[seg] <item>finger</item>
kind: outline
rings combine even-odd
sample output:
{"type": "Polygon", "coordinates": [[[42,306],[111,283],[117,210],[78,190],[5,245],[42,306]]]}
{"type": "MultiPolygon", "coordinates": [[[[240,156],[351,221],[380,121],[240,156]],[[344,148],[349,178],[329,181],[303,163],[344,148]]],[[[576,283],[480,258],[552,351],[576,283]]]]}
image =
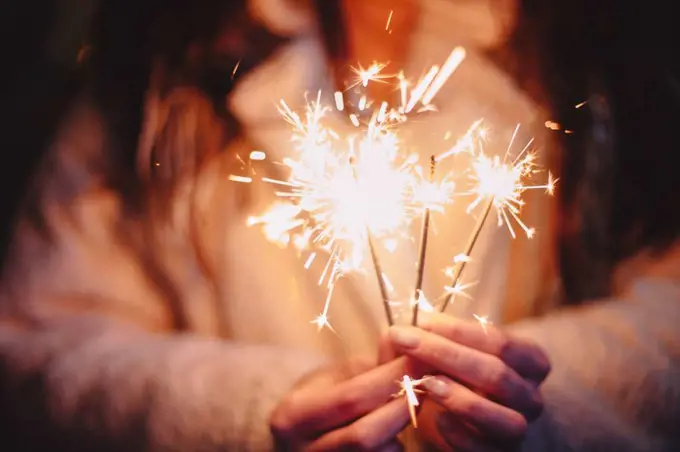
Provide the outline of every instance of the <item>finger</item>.
{"type": "MultiPolygon", "coordinates": [[[[296,391],[282,401],[271,416],[270,422],[274,434],[290,440],[315,437],[329,430],[349,423],[382,405],[398,392],[398,382],[407,371],[407,360],[400,358],[330,388],[323,392],[317,391],[296,391]]],[[[415,379],[421,375],[414,375],[415,379]]]]}
{"type": "Polygon", "coordinates": [[[401,442],[396,439],[394,439],[387,443],[388,444],[383,445],[376,449],[376,452],[403,452],[405,449],[401,442]]]}
{"type": "Polygon", "coordinates": [[[407,403],[403,398],[393,400],[346,427],[335,430],[321,437],[310,444],[306,450],[310,452],[331,451],[370,451],[379,450],[383,447],[392,447],[398,433],[405,428],[410,421],[407,403]]]}
{"type": "Polygon", "coordinates": [[[440,434],[449,447],[457,452],[500,452],[500,450],[491,444],[483,440],[479,434],[463,422],[448,414],[445,413],[437,418],[437,427],[440,434]]]}
{"type": "Polygon", "coordinates": [[[466,387],[443,376],[428,378],[423,381],[423,385],[432,399],[453,415],[476,428],[484,435],[504,440],[519,441],[525,434],[528,426],[525,418],[519,413],[508,408],[495,403],[477,394],[466,387]]]}
{"type": "Polygon", "coordinates": [[[397,359],[398,355],[391,341],[390,342],[389,336],[385,334],[386,335],[381,336],[378,347],[378,364],[383,364],[392,360],[397,359]]]}
{"type": "Polygon", "coordinates": [[[391,327],[390,332],[392,341],[399,350],[413,358],[428,364],[438,371],[466,384],[492,397],[502,404],[520,412],[529,418],[535,418],[542,408],[542,404],[535,387],[526,381],[497,357],[466,347],[435,334],[413,327],[391,327]]]}
{"type": "Polygon", "coordinates": [[[490,326],[481,327],[478,323],[465,321],[441,314],[432,314],[423,319],[420,326],[424,329],[447,338],[460,344],[498,357],[521,376],[539,385],[544,380],[550,371],[550,364],[546,355],[538,345],[526,339],[509,336],[496,327],[490,326]]]}
{"type": "Polygon", "coordinates": [[[295,384],[294,389],[301,391],[318,391],[324,388],[330,387],[376,367],[375,363],[370,360],[359,358],[349,360],[325,366],[304,376],[295,384]]]}

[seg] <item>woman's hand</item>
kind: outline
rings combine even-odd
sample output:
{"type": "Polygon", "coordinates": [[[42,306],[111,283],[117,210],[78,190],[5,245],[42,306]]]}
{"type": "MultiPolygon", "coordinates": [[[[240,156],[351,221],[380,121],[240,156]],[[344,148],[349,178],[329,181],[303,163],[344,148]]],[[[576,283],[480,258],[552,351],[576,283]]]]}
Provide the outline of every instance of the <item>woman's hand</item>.
{"type": "Polygon", "coordinates": [[[395,437],[409,422],[408,406],[404,399],[391,397],[400,390],[397,383],[408,371],[406,359],[401,358],[376,367],[373,363],[355,362],[339,366],[335,365],[316,372],[303,380],[275,409],[269,422],[279,450],[331,451],[399,451],[401,446],[395,437]]]}
{"type": "Polygon", "coordinates": [[[458,320],[444,315],[434,315],[422,324],[422,328],[394,327],[390,330],[390,338],[395,350],[429,367],[427,371],[437,375],[423,383],[433,404],[426,400],[419,416],[420,432],[428,441],[441,447],[472,451],[499,450],[517,446],[523,438],[529,423],[539,416],[543,407],[539,386],[549,373],[550,367],[547,356],[538,346],[525,340],[513,337],[494,327],[458,320]]]}

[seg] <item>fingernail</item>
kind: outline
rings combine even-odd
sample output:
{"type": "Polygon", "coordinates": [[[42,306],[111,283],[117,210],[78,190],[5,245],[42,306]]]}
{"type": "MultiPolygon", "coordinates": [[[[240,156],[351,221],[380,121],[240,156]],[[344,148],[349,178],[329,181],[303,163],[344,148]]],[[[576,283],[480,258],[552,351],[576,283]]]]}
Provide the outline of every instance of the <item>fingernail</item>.
{"type": "Polygon", "coordinates": [[[430,392],[435,395],[441,397],[447,397],[449,390],[449,385],[445,382],[435,377],[425,378],[422,383],[425,388],[430,392]]]}
{"type": "Polygon", "coordinates": [[[418,345],[419,341],[419,338],[416,332],[412,329],[408,327],[391,327],[389,333],[391,340],[398,345],[402,347],[408,348],[412,348],[418,345]]]}

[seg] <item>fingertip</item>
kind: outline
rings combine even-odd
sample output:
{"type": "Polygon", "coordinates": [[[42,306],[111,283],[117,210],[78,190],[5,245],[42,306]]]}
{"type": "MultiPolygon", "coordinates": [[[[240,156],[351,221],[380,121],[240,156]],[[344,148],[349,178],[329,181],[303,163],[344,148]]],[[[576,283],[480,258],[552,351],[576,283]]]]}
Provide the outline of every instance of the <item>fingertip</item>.
{"type": "Polygon", "coordinates": [[[418,346],[420,342],[419,332],[417,328],[404,326],[391,326],[388,333],[389,337],[393,344],[401,348],[414,348],[418,346]]]}
{"type": "Polygon", "coordinates": [[[446,377],[442,376],[437,376],[435,377],[424,377],[422,383],[426,390],[432,395],[439,399],[446,398],[450,394],[451,388],[450,389],[451,380],[446,377]]]}

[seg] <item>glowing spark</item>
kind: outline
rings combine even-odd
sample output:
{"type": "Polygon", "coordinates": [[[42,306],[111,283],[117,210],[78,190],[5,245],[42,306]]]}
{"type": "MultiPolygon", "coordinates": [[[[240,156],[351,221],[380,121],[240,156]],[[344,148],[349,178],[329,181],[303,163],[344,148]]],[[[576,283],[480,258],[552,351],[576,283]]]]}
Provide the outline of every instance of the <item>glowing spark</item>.
{"type": "Polygon", "coordinates": [[[308,257],[308,258],[305,262],[304,267],[305,269],[309,269],[313,263],[316,258],[317,254],[316,252],[312,252],[308,257]]]}
{"type": "Polygon", "coordinates": [[[420,102],[427,89],[430,85],[439,71],[439,66],[434,65],[428,72],[425,76],[416,86],[411,93],[411,96],[407,104],[405,109],[405,113],[408,113],[412,111],[416,104],[420,102]]]}
{"type": "Polygon", "coordinates": [[[241,183],[250,183],[252,182],[252,178],[250,177],[234,175],[230,175],[228,180],[241,183]]]}
{"type": "Polygon", "coordinates": [[[445,290],[447,294],[452,294],[455,296],[461,296],[468,299],[472,300],[473,299],[470,295],[465,292],[468,288],[475,286],[477,284],[476,282],[464,284],[458,282],[453,286],[445,286],[445,290]]]}
{"type": "Polygon", "coordinates": [[[455,262],[453,263],[469,262],[471,261],[471,257],[467,255],[462,253],[454,257],[453,261],[455,262]]]}
{"type": "Polygon", "coordinates": [[[239,60],[234,67],[231,74],[231,79],[233,80],[239,67],[241,63],[241,60],[239,60]]]}
{"type": "Polygon", "coordinates": [[[383,75],[382,72],[387,66],[387,64],[374,62],[369,67],[365,69],[360,65],[357,67],[352,67],[350,68],[356,76],[354,82],[347,88],[352,88],[358,85],[365,87],[367,87],[369,82],[380,82],[385,83],[385,80],[393,77],[390,75],[383,75]]]}
{"type": "MultiPolygon", "coordinates": [[[[511,219],[523,229],[527,237],[531,238],[535,231],[527,226],[520,218],[521,209],[524,204],[522,197],[523,193],[532,189],[545,189],[550,195],[554,190],[555,182],[549,172],[547,184],[537,185],[528,185],[525,181],[540,171],[535,162],[535,153],[527,151],[534,140],[530,140],[512,163],[507,163],[498,156],[491,157],[487,156],[480,150],[473,161],[471,179],[476,183],[471,193],[477,196],[468,208],[468,212],[474,210],[485,198],[496,208],[499,225],[505,224],[514,239],[516,234],[511,222],[511,219]]],[[[515,130],[506,152],[508,155],[519,129],[519,124],[515,130]]]]}
{"type": "Polygon", "coordinates": [[[551,130],[552,130],[556,131],[561,129],[561,127],[559,123],[552,121],[546,121],[545,123],[545,127],[551,130]]]}
{"type": "Polygon", "coordinates": [[[459,154],[463,152],[470,152],[474,150],[477,142],[484,137],[484,132],[482,128],[483,119],[479,119],[473,123],[466,132],[450,149],[436,157],[436,162],[439,162],[451,156],[459,154]]]}
{"type": "Polygon", "coordinates": [[[360,111],[362,111],[366,109],[367,105],[367,98],[364,94],[364,96],[361,96],[358,107],[360,111]]]}
{"type": "MultiPolygon", "coordinates": [[[[468,193],[477,196],[467,209],[468,213],[472,212],[481,202],[486,201],[486,205],[469,239],[464,252],[464,256],[470,256],[491,210],[495,207],[499,226],[505,223],[512,237],[517,237],[511,222],[511,218],[524,230],[527,237],[532,239],[536,230],[527,226],[520,218],[521,207],[525,204],[522,198],[523,193],[531,189],[545,189],[548,194],[553,193],[555,181],[549,172],[548,181],[545,185],[529,185],[525,182],[533,175],[539,171],[535,162],[535,155],[528,151],[533,142],[533,138],[526,145],[512,163],[507,163],[498,156],[492,157],[484,155],[480,145],[478,151],[471,151],[473,159],[470,177],[474,184],[473,189],[468,193]]],[[[452,283],[439,310],[443,313],[458,289],[467,261],[463,259],[451,272],[452,283]]],[[[519,124],[515,129],[506,151],[505,158],[509,154],[519,130],[519,124]]]]}
{"type": "Polygon", "coordinates": [[[578,109],[582,108],[584,106],[588,103],[588,100],[587,100],[585,101],[584,101],[576,105],[575,108],[578,109]]]}
{"type": "Polygon", "coordinates": [[[266,159],[266,153],[262,151],[252,151],[249,156],[249,159],[253,161],[262,161],[266,159]]]}
{"type": "Polygon", "coordinates": [[[385,27],[385,31],[388,31],[390,26],[393,15],[394,10],[390,10],[385,27]]]}
{"type": "Polygon", "coordinates": [[[489,321],[487,316],[480,316],[476,314],[473,314],[473,316],[480,324],[486,335],[487,333],[488,335],[488,327],[492,322],[489,321]]]}
{"type": "Polygon", "coordinates": [[[325,327],[329,328],[331,331],[335,332],[329,322],[328,315],[328,311],[330,307],[330,299],[331,301],[334,285],[335,284],[330,284],[326,299],[322,313],[309,323],[315,324],[317,327],[317,331],[321,331],[325,327]]]}
{"type": "Polygon", "coordinates": [[[421,310],[427,312],[434,312],[434,307],[432,303],[426,298],[422,290],[418,290],[412,298],[410,303],[412,308],[419,307],[417,308],[421,310]]]}
{"type": "MultiPolygon", "coordinates": [[[[304,267],[309,268],[321,254],[328,256],[318,281],[320,285],[327,285],[329,293],[323,311],[313,322],[320,328],[328,326],[328,308],[333,288],[339,278],[350,273],[363,271],[367,262],[372,261],[389,321],[391,320],[388,282],[377,260],[377,247],[394,252],[399,239],[407,238],[411,222],[428,211],[441,212],[451,201],[455,186],[450,174],[436,181],[424,176],[417,155],[406,152],[397,126],[407,120],[407,113],[426,97],[428,104],[464,58],[463,49],[455,49],[445,64],[440,75],[438,65],[431,68],[423,79],[410,91],[404,74],[388,75],[381,73],[387,65],[375,62],[365,69],[360,66],[353,69],[357,77],[353,86],[366,86],[371,82],[395,79],[400,91],[401,105],[395,108],[384,101],[376,108],[366,95],[361,95],[355,108],[372,114],[363,116],[370,119],[360,122],[356,112],[347,112],[347,116],[353,125],[353,129],[333,127],[332,108],[321,104],[321,93],[300,112],[293,111],[283,99],[279,104],[279,111],[291,127],[295,153],[281,162],[289,174],[284,179],[262,178],[263,182],[275,185],[279,201],[262,214],[248,219],[248,225],[259,225],[267,239],[281,246],[293,246],[300,253],[308,254],[304,267]]],[[[347,109],[343,92],[334,92],[335,112],[347,109]]],[[[252,178],[233,176],[232,181],[251,182],[252,178]]]]}
{"type": "Polygon", "coordinates": [[[338,111],[343,111],[344,109],[344,97],[342,91],[338,91],[334,93],[335,104],[338,111]]]}
{"type": "Polygon", "coordinates": [[[465,49],[461,47],[456,47],[449,56],[434,80],[425,93],[422,98],[422,103],[426,105],[430,103],[449,78],[464,60],[466,55],[465,49]]]}
{"type": "Polygon", "coordinates": [[[407,402],[412,425],[414,428],[418,428],[417,421],[417,413],[416,409],[420,404],[417,395],[425,392],[418,388],[425,380],[432,377],[426,376],[420,379],[413,379],[407,375],[404,375],[402,380],[396,382],[401,386],[399,391],[395,397],[400,397],[404,396],[407,402]]]}

